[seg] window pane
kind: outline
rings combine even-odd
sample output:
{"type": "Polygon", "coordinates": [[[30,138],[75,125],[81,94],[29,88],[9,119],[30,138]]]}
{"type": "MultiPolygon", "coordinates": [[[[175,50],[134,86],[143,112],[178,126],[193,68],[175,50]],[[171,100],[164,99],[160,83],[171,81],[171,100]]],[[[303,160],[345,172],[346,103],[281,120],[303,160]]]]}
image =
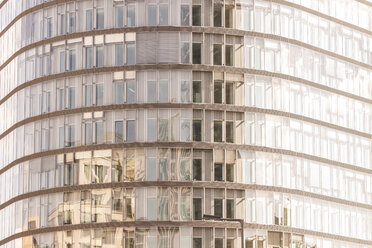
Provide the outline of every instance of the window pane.
{"type": "Polygon", "coordinates": [[[123,151],[121,150],[115,150],[113,151],[112,166],[112,181],[115,182],[119,182],[123,181],[123,151]]]}
{"type": "Polygon", "coordinates": [[[168,102],[168,81],[166,80],[160,80],[159,83],[159,102],[168,102]]]}
{"type": "Polygon", "coordinates": [[[227,199],[226,202],[226,218],[234,218],[234,200],[232,199],[227,199]]]}
{"type": "Polygon", "coordinates": [[[214,103],[220,103],[221,105],[222,101],[222,92],[223,82],[221,81],[215,81],[214,84],[214,103]]]}
{"type": "Polygon", "coordinates": [[[127,81],[126,86],[126,103],[134,103],[135,101],[135,81],[133,80],[129,81],[127,81]]]}
{"type": "Polygon", "coordinates": [[[222,121],[214,121],[214,142],[222,142],[222,121]]]}
{"type": "Polygon", "coordinates": [[[92,106],[92,85],[85,85],[85,106],[92,106]]]}
{"type": "Polygon", "coordinates": [[[234,164],[226,164],[226,181],[233,182],[234,180],[234,164]]]}
{"type": "Polygon", "coordinates": [[[188,64],[190,59],[190,52],[189,43],[182,43],[181,48],[181,63],[188,64]]]}
{"type": "Polygon", "coordinates": [[[164,25],[162,26],[168,25],[168,5],[164,4],[160,4],[159,7],[159,25],[164,25]]]}
{"type": "Polygon", "coordinates": [[[202,218],[202,199],[200,198],[193,198],[193,220],[201,220],[202,218]]]}
{"type": "Polygon", "coordinates": [[[103,95],[104,97],[103,88],[103,84],[97,84],[96,87],[96,105],[98,106],[103,105],[103,95]]]}
{"type": "Polygon", "coordinates": [[[234,7],[225,5],[225,27],[228,28],[232,28],[233,26],[233,8],[234,7]]]}
{"type": "Polygon", "coordinates": [[[226,83],[225,96],[226,100],[226,104],[234,104],[234,97],[233,93],[234,93],[233,87],[233,83],[226,83]]]}
{"type": "Polygon", "coordinates": [[[192,63],[195,64],[201,64],[201,43],[193,43],[192,48],[192,53],[193,59],[192,63]]]}
{"type": "Polygon", "coordinates": [[[59,127],[59,148],[63,148],[64,146],[64,127],[59,127]]]}
{"type": "Polygon", "coordinates": [[[190,22],[189,5],[181,5],[181,26],[188,26],[190,22]]]}
{"type": "Polygon", "coordinates": [[[190,102],[190,86],[189,81],[181,81],[181,102],[190,102]]]}
{"type": "Polygon", "coordinates": [[[215,238],[215,246],[213,247],[218,248],[223,248],[223,239],[221,238],[215,238]]]}
{"type": "Polygon", "coordinates": [[[135,121],[133,120],[128,120],[126,123],[127,127],[126,132],[126,141],[129,142],[134,142],[135,140],[135,121]]]}
{"type": "Polygon", "coordinates": [[[156,202],[156,198],[148,198],[147,201],[147,219],[150,220],[156,220],[156,208],[157,210],[156,206],[157,206],[156,202]]]}
{"type": "Polygon", "coordinates": [[[115,121],[115,141],[116,143],[120,143],[123,142],[123,121],[115,121]]]}
{"type": "Polygon", "coordinates": [[[220,44],[214,44],[213,47],[213,59],[214,65],[222,65],[222,45],[220,44]]]}
{"type": "Polygon", "coordinates": [[[75,12],[71,12],[73,13],[68,13],[68,32],[71,33],[75,32],[75,12]]]}
{"type": "Polygon", "coordinates": [[[235,142],[234,141],[234,127],[233,122],[229,121],[227,121],[226,124],[226,142],[231,143],[235,142]]]}
{"type": "Polygon", "coordinates": [[[159,161],[159,180],[162,181],[167,181],[168,179],[168,159],[164,158],[160,158],[159,161]]]}
{"type": "Polygon", "coordinates": [[[202,238],[193,238],[193,248],[202,248],[203,247],[202,244],[202,238]]]}
{"type": "Polygon", "coordinates": [[[124,26],[123,19],[124,21],[123,15],[124,9],[123,11],[123,6],[115,6],[115,27],[118,28],[119,28],[124,26]]]}
{"type": "Polygon", "coordinates": [[[196,103],[201,103],[202,101],[202,86],[201,81],[193,81],[193,102],[196,103]]]}
{"type": "Polygon", "coordinates": [[[90,10],[86,10],[86,31],[92,30],[93,28],[93,19],[92,21],[93,17],[92,19],[93,15],[93,10],[89,9],[90,10]]]}
{"type": "Polygon", "coordinates": [[[69,50],[68,61],[68,70],[75,70],[76,66],[76,57],[75,50],[69,50]]]}
{"type": "Polygon", "coordinates": [[[214,215],[222,218],[223,217],[222,214],[222,201],[224,200],[220,199],[214,199],[214,215]]]}
{"type": "Polygon", "coordinates": [[[129,43],[130,44],[126,44],[126,63],[127,65],[131,65],[135,64],[135,44],[129,43]]]}
{"type": "Polygon", "coordinates": [[[92,68],[93,61],[92,52],[92,47],[86,47],[85,52],[86,52],[85,55],[85,64],[87,69],[92,68]]]}
{"type": "Polygon", "coordinates": [[[202,180],[202,160],[200,159],[193,159],[193,180],[200,181],[202,180]]]}
{"type": "Polygon", "coordinates": [[[146,163],[146,180],[149,181],[156,181],[156,158],[147,158],[146,163]]]}
{"type": "Polygon", "coordinates": [[[202,136],[201,131],[201,120],[193,120],[193,141],[201,141],[202,139],[201,134],[202,136]]]}
{"type": "Polygon", "coordinates": [[[60,72],[64,72],[65,70],[65,53],[66,52],[62,51],[60,53],[60,61],[59,59],[60,63],[60,72]]]}
{"type": "Polygon", "coordinates": [[[195,26],[201,26],[201,5],[193,5],[192,8],[192,25],[195,26]]]}
{"type": "Polygon", "coordinates": [[[59,35],[61,35],[65,34],[65,16],[64,14],[60,14],[59,17],[59,35]]]}
{"type": "Polygon", "coordinates": [[[96,25],[97,29],[103,29],[104,27],[104,9],[102,8],[97,8],[96,17],[96,25]]]}
{"type": "Polygon", "coordinates": [[[157,20],[156,15],[156,5],[148,5],[147,8],[147,21],[149,26],[153,26],[157,25],[156,18],[157,20]]]}
{"type": "Polygon", "coordinates": [[[188,180],[186,181],[190,180],[190,166],[189,159],[182,159],[180,162],[180,180],[183,181],[188,180]]]}
{"type": "Polygon", "coordinates": [[[99,144],[103,143],[103,123],[101,122],[96,122],[95,124],[95,128],[96,134],[95,132],[96,139],[96,143],[99,144]]]}
{"type": "Polygon", "coordinates": [[[96,47],[96,67],[102,67],[103,65],[103,47],[96,47]]]}
{"type": "Polygon", "coordinates": [[[147,102],[156,102],[156,81],[148,81],[147,84],[147,102]]]}
{"type": "Polygon", "coordinates": [[[190,121],[188,120],[182,120],[181,123],[181,141],[190,141],[190,121]]]}
{"type": "Polygon", "coordinates": [[[223,181],[223,164],[219,163],[215,163],[214,166],[214,181],[223,181]]]}
{"type": "Polygon", "coordinates": [[[115,104],[122,104],[124,101],[123,97],[124,87],[124,83],[122,82],[116,82],[115,85],[115,104]]]}
{"type": "Polygon", "coordinates": [[[128,5],[127,8],[127,25],[128,27],[132,27],[136,25],[135,22],[135,5],[128,5]]]}
{"type": "Polygon", "coordinates": [[[69,88],[68,89],[68,106],[71,110],[71,108],[75,108],[75,87],[71,87],[69,88]]]}
{"type": "Polygon", "coordinates": [[[159,122],[159,141],[168,141],[168,120],[166,119],[160,119],[159,122]]]}
{"type": "Polygon", "coordinates": [[[218,4],[214,4],[214,26],[217,27],[221,27],[222,25],[222,5],[218,4]]]}
{"type": "Polygon", "coordinates": [[[161,197],[159,200],[159,204],[158,208],[159,212],[159,220],[168,220],[168,198],[166,197],[161,197]]]}
{"type": "Polygon", "coordinates": [[[225,52],[226,66],[233,66],[233,46],[231,45],[226,45],[225,48],[225,52]]]}
{"type": "Polygon", "coordinates": [[[124,55],[123,44],[115,44],[115,66],[119,66],[124,64],[124,55]]]}
{"type": "Polygon", "coordinates": [[[153,130],[157,130],[156,119],[148,119],[147,122],[147,141],[156,141],[156,136],[157,132],[153,130]]]}

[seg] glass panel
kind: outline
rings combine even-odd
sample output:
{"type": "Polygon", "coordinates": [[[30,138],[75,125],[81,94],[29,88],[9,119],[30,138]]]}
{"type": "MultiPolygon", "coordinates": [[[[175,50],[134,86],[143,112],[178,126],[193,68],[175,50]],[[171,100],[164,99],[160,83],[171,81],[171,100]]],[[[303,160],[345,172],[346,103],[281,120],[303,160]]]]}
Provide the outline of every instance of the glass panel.
{"type": "Polygon", "coordinates": [[[193,141],[200,141],[202,140],[201,125],[202,127],[201,122],[203,121],[199,120],[193,120],[193,141]]]}
{"type": "Polygon", "coordinates": [[[123,6],[115,6],[115,26],[116,28],[120,28],[124,26],[124,24],[123,19],[124,21],[123,12],[124,14],[123,6]]]}
{"type": "Polygon", "coordinates": [[[60,60],[59,60],[60,62],[60,68],[59,72],[64,72],[65,70],[65,52],[63,51],[60,52],[60,58],[59,56],[60,60]]]}
{"type": "Polygon", "coordinates": [[[84,128],[85,126],[85,144],[88,145],[88,144],[92,144],[93,140],[92,139],[92,123],[85,123],[84,128]]]}
{"type": "Polygon", "coordinates": [[[233,26],[233,6],[229,6],[225,5],[225,27],[228,28],[232,28],[233,26]]]}
{"type": "Polygon", "coordinates": [[[202,218],[202,199],[200,198],[193,198],[193,220],[201,220],[202,218]]]}
{"type": "Polygon", "coordinates": [[[226,164],[226,181],[233,182],[234,180],[234,164],[226,164]]]}
{"type": "Polygon", "coordinates": [[[192,25],[195,26],[201,26],[201,5],[193,5],[192,8],[192,25]]]}
{"type": "Polygon", "coordinates": [[[214,84],[214,103],[220,103],[221,105],[222,101],[222,94],[223,82],[221,81],[215,81],[214,84]]]}
{"type": "Polygon", "coordinates": [[[201,64],[201,43],[193,43],[192,46],[192,53],[193,59],[192,63],[195,64],[201,64]]]}
{"type": "Polygon", "coordinates": [[[214,26],[217,27],[221,27],[222,25],[222,5],[218,4],[214,4],[214,26]]]}
{"type": "Polygon", "coordinates": [[[220,44],[214,44],[213,47],[213,64],[216,65],[222,65],[222,45],[220,44]]]}
{"type": "Polygon", "coordinates": [[[102,8],[97,8],[96,11],[96,28],[99,29],[104,29],[104,9],[102,8]]]}
{"type": "Polygon", "coordinates": [[[222,121],[214,121],[214,128],[213,126],[214,134],[214,142],[222,142],[222,121]]]}
{"type": "Polygon", "coordinates": [[[200,181],[202,180],[202,160],[200,159],[193,159],[193,180],[200,181]]]}
{"type": "Polygon", "coordinates": [[[134,150],[131,150],[127,151],[126,168],[126,181],[133,181],[134,179],[134,168],[135,164],[134,155],[134,150]]]}
{"type": "Polygon", "coordinates": [[[156,119],[148,119],[147,122],[147,141],[156,141],[156,132],[153,131],[156,130],[157,130],[157,126],[156,119]]]}
{"type": "Polygon", "coordinates": [[[123,151],[121,150],[113,150],[112,161],[112,181],[115,182],[119,182],[123,181],[123,151]]]}
{"type": "Polygon", "coordinates": [[[124,101],[123,95],[124,89],[124,83],[122,82],[116,82],[115,85],[115,93],[114,91],[115,97],[115,104],[122,104],[124,101]]]}
{"type": "Polygon", "coordinates": [[[188,26],[190,24],[190,20],[189,5],[181,5],[181,16],[180,14],[181,20],[181,26],[188,26]]]}
{"type": "Polygon", "coordinates": [[[181,141],[190,141],[190,121],[188,120],[182,120],[181,123],[181,141]]]}
{"type": "Polygon", "coordinates": [[[219,163],[215,163],[214,166],[214,181],[223,181],[223,164],[219,163]]]}
{"type": "Polygon", "coordinates": [[[180,180],[186,181],[190,180],[190,163],[189,159],[182,159],[180,162],[180,180]]]}
{"type": "Polygon", "coordinates": [[[159,141],[168,141],[168,132],[169,134],[168,127],[168,120],[166,119],[160,119],[159,122],[159,141]]]}
{"type": "Polygon", "coordinates": [[[92,183],[100,183],[109,182],[109,177],[108,179],[109,174],[111,159],[109,158],[95,158],[91,161],[93,162],[92,171],[92,183]]]}
{"type": "Polygon", "coordinates": [[[160,80],[159,83],[159,102],[168,102],[168,81],[166,80],[160,80]]]}
{"type": "Polygon", "coordinates": [[[129,142],[134,142],[135,140],[135,120],[127,120],[126,125],[127,129],[126,130],[126,141],[129,142]]]}
{"type": "Polygon", "coordinates": [[[97,84],[96,87],[96,105],[98,106],[103,105],[103,95],[104,97],[103,88],[103,84],[97,84]]]}
{"type": "Polygon", "coordinates": [[[223,239],[221,238],[215,238],[215,246],[213,247],[218,248],[223,248],[223,239]]]}
{"type": "Polygon", "coordinates": [[[65,16],[64,14],[60,14],[59,17],[59,35],[61,35],[65,34],[65,16]]]}
{"type": "Polygon", "coordinates": [[[102,67],[103,65],[103,47],[96,47],[96,67],[102,67]]]}
{"type": "Polygon", "coordinates": [[[116,143],[120,143],[123,142],[123,121],[115,121],[115,141],[116,143]]]}
{"type": "Polygon", "coordinates": [[[233,66],[233,46],[231,45],[225,45],[225,54],[226,66],[233,66]]]}
{"type": "Polygon", "coordinates": [[[130,44],[126,44],[126,63],[127,65],[131,65],[135,64],[135,44],[129,43],[130,44]]]}
{"type": "Polygon", "coordinates": [[[147,84],[147,102],[156,102],[156,81],[148,81],[147,84]]]}
{"type": "Polygon", "coordinates": [[[231,143],[235,142],[234,141],[234,127],[233,122],[229,121],[226,121],[226,142],[231,143]]]}
{"type": "Polygon", "coordinates": [[[168,5],[166,4],[160,4],[159,7],[159,25],[165,26],[168,25],[168,5]]]}
{"type": "Polygon", "coordinates": [[[88,106],[92,106],[92,85],[85,85],[85,106],[90,107],[88,106]]]}
{"type": "Polygon", "coordinates": [[[181,63],[188,64],[190,59],[190,47],[189,43],[182,43],[181,46],[181,63]]]}
{"type": "Polygon", "coordinates": [[[190,85],[189,81],[181,81],[181,102],[189,102],[190,100],[190,85]]]}
{"type": "Polygon", "coordinates": [[[156,158],[147,158],[146,163],[146,180],[149,181],[156,181],[156,158]]]}
{"type": "Polygon", "coordinates": [[[193,102],[196,103],[201,103],[202,101],[202,85],[201,81],[193,81],[193,102]]]}
{"type": "Polygon", "coordinates": [[[234,96],[233,83],[231,83],[227,82],[226,85],[225,92],[226,104],[234,104],[234,96]]]}
{"type": "Polygon", "coordinates": [[[68,89],[68,108],[75,108],[75,87],[71,87],[69,88],[68,89]]]}
{"type": "Polygon", "coordinates": [[[227,199],[226,202],[226,218],[234,218],[234,200],[232,199],[227,199]]]}
{"type": "Polygon", "coordinates": [[[71,33],[75,32],[75,12],[71,12],[73,13],[68,13],[68,32],[71,33]]]}
{"type": "Polygon", "coordinates": [[[222,218],[223,217],[222,212],[222,204],[223,200],[221,199],[214,199],[214,215],[222,218]]]}
{"type": "Polygon", "coordinates": [[[133,80],[131,80],[126,82],[126,103],[135,103],[135,81],[133,80]]]}
{"type": "Polygon", "coordinates": [[[156,5],[148,5],[147,8],[147,21],[149,26],[153,26],[157,25],[156,18],[157,20],[156,15],[156,5]]]}
{"type": "Polygon", "coordinates": [[[115,66],[119,66],[124,64],[124,55],[123,44],[115,44],[115,66]]]}
{"type": "Polygon", "coordinates": [[[95,124],[95,128],[96,134],[95,132],[96,140],[96,144],[100,144],[103,143],[103,123],[101,122],[96,122],[95,124]]]}
{"type": "Polygon", "coordinates": [[[156,208],[157,210],[156,205],[157,205],[156,202],[156,198],[147,198],[147,219],[150,220],[156,220],[156,208]]]}
{"type": "Polygon", "coordinates": [[[86,20],[85,18],[86,24],[86,31],[92,30],[93,28],[93,10],[89,9],[90,10],[86,10],[86,20]]]}
{"type": "Polygon", "coordinates": [[[91,62],[93,62],[92,49],[93,51],[92,47],[86,47],[85,52],[86,52],[85,55],[85,64],[87,69],[92,68],[93,63],[91,62]]]}
{"type": "Polygon", "coordinates": [[[132,27],[136,25],[135,18],[135,5],[128,5],[127,8],[127,25],[128,27],[132,27]]]}
{"type": "Polygon", "coordinates": [[[168,181],[168,159],[164,158],[160,158],[159,161],[159,180],[162,181],[168,181]]]}

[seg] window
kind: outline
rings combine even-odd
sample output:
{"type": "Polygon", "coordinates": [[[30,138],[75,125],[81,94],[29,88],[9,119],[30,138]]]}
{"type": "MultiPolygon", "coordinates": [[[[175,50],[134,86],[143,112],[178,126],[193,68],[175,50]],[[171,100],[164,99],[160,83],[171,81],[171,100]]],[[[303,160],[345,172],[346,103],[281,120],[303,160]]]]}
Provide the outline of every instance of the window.
{"type": "Polygon", "coordinates": [[[222,212],[223,214],[222,209],[222,204],[223,200],[221,199],[214,199],[214,216],[221,217],[221,218],[223,217],[222,212]]]}
{"type": "Polygon", "coordinates": [[[75,50],[69,50],[68,52],[67,69],[68,70],[75,70],[76,68],[76,55],[75,50]]]}
{"type": "Polygon", "coordinates": [[[216,65],[222,65],[222,45],[220,44],[214,44],[213,47],[213,64],[216,65]]]}
{"type": "Polygon", "coordinates": [[[190,86],[189,81],[181,81],[181,102],[190,102],[190,86]]]}
{"type": "Polygon", "coordinates": [[[156,141],[156,136],[157,132],[153,130],[157,130],[156,119],[148,119],[147,122],[147,141],[156,141]]]}
{"type": "Polygon", "coordinates": [[[202,101],[202,85],[201,81],[193,81],[193,102],[196,103],[201,103],[202,101]]]}
{"type": "Polygon", "coordinates": [[[193,198],[193,220],[201,220],[202,218],[202,199],[200,198],[193,198]]]}
{"type": "Polygon", "coordinates": [[[202,135],[201,137],[202,133],[201,127],[202,121],[200,120],[193,120],[193,141],[201,141],[202,139],[202,135]]]}
{"type": "Polygon", "coordinates": [[[64,102],[65,100],[64,89],[58,89],[58,110],[63,110],[64,108],[65,103],[64,102]]]}
{"type": "Polygon", "coordinates": [[[146,161],[146,180],[149,181],[155,181],[156,179],[156,158],[147,158],[146,161]]]}
{"type": "Polygon", "coordinates": [[[91,9],[87,10],[86,11],[86,19],[85,17],[86,25],[86,31],[92,30],[93,28],[93,10],[91,9]]]}
{"type": "Polygon", "coordinates": [[[126,63],[127,65],[131,65],[135,64],[135,44],[133,43],[127,43],[126,46],[126,63]]]}
{"type": "Polygon", "coordinates": [[[214,128],[213,126],[214,134],[214,142],[222,142],[222,121],[214,121],[214,128]]]}
{"type": "Polygon", "coordinates": [[[65,72],[65,51],[61,51],[60,53],[60,57],[59,55],[60,59],[59,61],[60,63],[60,72],[65,72]]]}
{"type": "Polygon", "coordinates": [[[75,87],[70,87],[69,89],[68,87],[68,91],[67,102],[68,108],[75,108],[75,87]]]}
{"type": "Polygon", "coordinates": [[[103,90],[104,92],[103,84],[96,84],[96,105],[98,106],[103,105],[103,99],[104,95],[103,90]]]}
{"type": "Polygon", "coordinates": [[[90,107],[88,106],[92,106],[92,85],[85,85],[85,106],[90,107]]]}
{"type": "Polygon", "coordinates": [[[65,146],[68,147],[75,146],[75,129],[74,125],[68,125],[70,126],[66,126],[66,142],[65,146]]]}
{"type": "Polygon", "coordinates": [[[156,81],[148,81],[147,84],[147,102],[156,102],[156,81]]]}
{"type": "Polygon", "coordinates": [[[86,145],[92,144],[93,140],[92,139],[92,123],[86,123],[84,124],[85,134],[85,139],[84,141],[86,145]]]}
{"type": "Polygon", "coordinates": [[[215,163],[214,166],[214,181],[223,181],[223,164],[221,163],[215,163]]]}
{"type": "Polygon", "coordinates": [[[232,28],[233,26],[233,6],[229,6],[225,5],[225,27],[228,28],[232,28]]]}
{"type": "Polygon", "coordinates": [[[76,16],[75,12],[69,12],[68,15],[68,25],[67,23],[68,27],[68,32],[71,33],[75,32],[75,14],[76,16]]]}
{"type": "Polygon", "coordinates": [[[104,9],[102,8],[97,8],[96,11],[96,28],[99,29],[104,29],[104,9]]]}
{"type": "Polygon", "coordinates": [[[115,66],[120,66],[124,64],[124,55],[123,44],[115,44],[115,66]]]}
{"type": "Polygon", "coordinates": [[[115,28],[120,28],[124,26],[124,21],[123,23],[124,17],[124,10],[123,6],[115,6],[115,28]]]}
{"type": "Polygon", "coordinates": [[[160,158],[159,161],[159,180],[162,181],[167,181],[168,179],[168,159],[164,158],[160,158]]]}
{"type": "Polygon", "coordinates": [[[159,102],[168,102],[168,81],[166,80],[160,80],[159,83],[159,102]]]}
{"type": "Polygon", "coordinates": [[[160,119],[159,122],[159,131],[158,138],[159,136],[159,141],[168,141],[168,132],[169,134],[168,127],[168,120],[166,119],[160,119]]]}
{"type": "Polygon", "coordinates": [[[53,28],[52,22],[52,18],[47,18],[46,21],[46,38],[48,38],[52,37],[52,26],[53,28]]]}
{"type": "Polygon", "coordinates": [[[95,125],[95,134],[96,140],[95,140],[96,142],[94,143],[99,144],[103,143],[103,123],[101,122],[96,122],[95,125]]]}
{"type": "Polygon", "coordinates": [[[193,159],[193,180],[197,181],[201,181],[202,179],[202,160],[200,159],[193,159]]]}
{"type": "Polygon", "coordinates": [[[231,143],[235,142],[234,141],[234,126],[232,121],[226,121],[226,142],[231,143]]]}
{"type": "Polygon", "coordinates": [[[231,182],[235,181],[234,180],[234,164],[226,164],[226,181],[231,182]]]}
{"type": "Polygon", "coordinates": [[[158,23],[156,23],[157,18],[156,11],[156,5],[148,5],[147,8],[147,25],[150,26],[154,26],[158,23]]]}
{"type": "Polygon", "coordinates": [[[135,81],[133,80],[131,80],[126,82],[126,103],[135,103],[135,81]]]}
{"type": "Polygon", "coordinates": [[[159,7],[159,25],[164,26],[168,25],[168,5],[166,4],[160,4],[159,7]]]}
{"type": "Polygon", "coordinates": [[[62,148],[64,147],[64,127],[59,127],[59,146],[57,147],[62,148]]]}
{"type": "Polygon", "coordinates": [[[231,45],[225,45],[225,62],[226,66],[233,66],[233,46],[231,45]]]}
{"type": "Polygon", "coordinates": [[[127,8],[127,26],[130,27],[134,27],[136,25],[135,20],[135,5],[128,5],[127,8]]]}
{"type": "Polygon", "coordinates": [[[181,63],[188,64],[190,60],[190,50],[189,43],[185,42],[184,41],[181,45],[181,63]]]}
{"type": "Polygon", "coordinates": [[[215,81],[214,84],[214,103],[217,103],[222,104],[222,95],[223,89],[222,91],[223,86],[223,82],[221,81],[215,81]]]}
{"type": "Polygon", "coordinates": [[[123,104],[124,102],[123,94],[124,90],[124,83],[122,82],[115,82],[115,93],[114,91],[115,99],[115,104],[123,104]]]}
{"type": "Polygon", "coordinates": [[[222,5],[220,4],[214,4],[214,27],[221,27],[222,25],[222,5]]]}
{"type": "Polygon", "coordinates": [[[226,218],[234,218],[234,200],[232,199],[227,199],[226,202],[226,218]]]}
{"type": "Polygon", "coordinates": [[[123,142],[123,121],[115,121],[115,141],[116,143],[120,143],[123,142]]]}
{"type": "Polygon", "coordinates": [[[92,52],[92,47],[86,47],[85,50],[85,68],[90,69],[88,68],[92,68],[92,63],[93,59],[92,52]]]}
{"type": "Polygon", "coordinates": [[[226,82],[225,95],[225,100],[226,104],[234,104],[234,86],[232,82],[226,82]]]}
{"type": "Polygon", "coordinates": [[[190,121],[188,120],[181,120],[181,141],[190,141],[190,121]]]}
{"type": "Polygon", "coordinates": [[[61,35],[65,34],[65,14],[60,14],[58,20],[59,23],[58,28],[59,35],[61,35]]]}
{"type": "Polygon", "coordinates": [[[190,23],[190,14],[189,5],[181,5],[181,13],[180,15],[181,19],[180,24],[181,22],[181,26],[188,26],[190,23]]]}
{"type": "Polygon", "coordinates": [[[201,26],[201,5],[193,5],[192,8],[192,25],[195,26],[201,26]]]}
{"type": "Polygon", "coordinates": [[[103,47],[101,46],[97,47],[96,48],[96,67],[102,67],[103,65],[103,47]]]}
{"type": "Polygon", "coordinates": [[[127,120],[126,123],[126,142],[134,142],[135,140],[135,120],[127,120]]]}
{"type": "Polygon", "coordinates": [[[195,64],[201,64],[201,43],[193,43],[192,46],[192,63],[195,64]]]}

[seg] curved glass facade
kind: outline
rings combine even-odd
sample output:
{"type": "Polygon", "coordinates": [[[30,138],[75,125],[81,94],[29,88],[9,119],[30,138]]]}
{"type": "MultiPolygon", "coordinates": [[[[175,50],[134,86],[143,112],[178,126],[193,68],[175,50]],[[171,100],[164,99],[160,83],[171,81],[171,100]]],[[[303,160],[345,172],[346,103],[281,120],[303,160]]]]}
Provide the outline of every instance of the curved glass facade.
{"type": "Polygon", "coordinates": [[[297,1],[275,0],[77,0],[33,1],[1,0],[0,8],[0,117],[0,211],[0,248],[28,247],[221,248],[372,248],[372,51],[372,3],[364,0],[335,0],[297,1]],[[215,219],[204,219],[203,215],[214,215],[215,219]],[[243,238],[240,219],[244,222],[243,238]]]}

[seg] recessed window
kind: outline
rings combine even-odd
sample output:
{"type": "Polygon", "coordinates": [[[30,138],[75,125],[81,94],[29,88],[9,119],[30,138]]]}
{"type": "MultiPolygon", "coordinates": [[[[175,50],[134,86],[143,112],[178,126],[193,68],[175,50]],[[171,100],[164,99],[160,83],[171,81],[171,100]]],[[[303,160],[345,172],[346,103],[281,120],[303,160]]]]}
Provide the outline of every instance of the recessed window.
{"type": "Polygon", "coordinates": [[[124,26],[124,21],[123,23],[124,17],[123,18],[124,11],[124,7],[122,6],[115,6],[115,28],[120,28],[124,26]]]}
{"type": "MultiPolygon", "coordinates": [[[[221,217],[222,219],[223,215],[222,208],[223,208],[222,204],[223,200],[221,199],[214,199],[214,216],[221,217]]],[[[222,248],[222,246],[220,247],[222,248]]]]}
{"type": "Polygon", "coordinates": [[[232,28],[233,26],[233,6],[227,6],[226,4],[225,9],[225,27],[228,28],[232,28]]]}
{"type": "Polygon", "coordinates": [[[234,164],[226,164],[226,181],[231,182],[235,181],[234,180],[234,164]]]}
{"type": "Polygon", "coordinates": [[[195,26],[201,26],[201,5],[193,5],[192,8],[192,25],[195,26]]]}
{"type": "Polygon", "coordinates": [[[213,64],[216,65],[222,65],[222,45],[220,44],[214,44],[213,47],[213,64]]]}
{"type": "Polygon", "coordinates": [[[126,82],[126,103],[135,103],[135,82],[134,80],[130,80],[126,82]]]}
{"type": "Polygon", "coordinates": [[[222,25],[222,5],[220,4],[214,4],[214,27],[221,27],[222,25]]]}
{"type": "Polygon", "coordinates": [[[195,64],[201,64],[201,43],[193,43],[192,46],[192,63],[195,64]]]}
{"type": "Polygon", "coordinates": [[[225,48],[225,60],[226,60],[225,62],[226,66],[233,66],[233,46],[231,45],[226,45],[225,48]]]}
{"type": "Polygon", "coordinates": [[[223,82],[221,81],[215,81],[214,84],[214,103],[217,103],[222,104],[222,102],[223,82]]]}
{"type": "Polygon", "coordinates": [[[193,102],[196,103],[201,103],[202,101],[202,85],[201,81],[193,81],[193,102]]]}
{"type": "Polygon", "coordinates": [[[181,5],[181,26],[188,26],[190,23],[190,9],[189,5],[181,5]]]}
{"type": "Polygon", "coordinates": [[[147,8],[147,25],[149,26],[153,26],[157,25],[156,20],[157,20],[156,9],[156,5],[148,5],[147,8]]]}
{"type": "Polygon", "coordinates": [[[202,179],[202,160],[200,159],[193,159],[193,180],[197,181],[201,181],[202,179]]]}
{"type": "Polygon", "coordinates": [[[226,218],[234,218],[234,200],[232,199],[227,199],[226,202],[226,218]]]}
{"type": "Polygon", "coordinates": [[[234,104],[234,86],[232,82],[226,82],[225,95],[225,100],[226,104],[234,104]]]}
{"type": "Polygon", "coordinates": [[[116,143],[120,143],[123,142],[123,121],[115,121],[115,141],[116,143]]]}
{"type": "Polygon", "coordinates": [[[160,4],[159,7],[159,25],[164,26],[168,25],[168,5],[166,4],[160,4]]]}
{"type": "Polygon", "coordinates": [[[202,139],[201,134],[202,136],[201,130],[202,132],[201,127],[202,121],[200,120],[193,120],[193,141],[201,141],[202,139]]]}
{"type": "Polygon", "coordinates": [[[223,164],[221,163],[215,163],[214,166],[214,181],[223,181],[223,164]]]}
{"type": "Polygon", "coordinates": [[[222,121],[214,121],[213,127],[214,133],[214,142],[222,142],[222,121]]]}
{"type": "Polygon", "coordinates": [[[234,126],[232,121],[226,121],[226,142],[231,143],[235,142],[234,141],[234,126]]]}
{"type": "Polygon", "coordinates": [[[104,9],[102,8],[97,8],[96,11],[96,28],[99,29],[104,29],[104,9]]]}
{"type": "Polygon", "coordinates": [[[115,44],[115,66],[120,66],[124,64],[124,53],[123,44],[115,44]]]}
{"type": "Polygon", "coordinates": [[[202,199],[200,198],[193,198],[193,220],[201,220],[202,218],[202,199]]]}
{"type": "Polygon", "coordinates": [[[134,27],[136,25],[135,18],[135,5],[128,5],[127,8],[127,26],[130,27],[134,27]]]}

